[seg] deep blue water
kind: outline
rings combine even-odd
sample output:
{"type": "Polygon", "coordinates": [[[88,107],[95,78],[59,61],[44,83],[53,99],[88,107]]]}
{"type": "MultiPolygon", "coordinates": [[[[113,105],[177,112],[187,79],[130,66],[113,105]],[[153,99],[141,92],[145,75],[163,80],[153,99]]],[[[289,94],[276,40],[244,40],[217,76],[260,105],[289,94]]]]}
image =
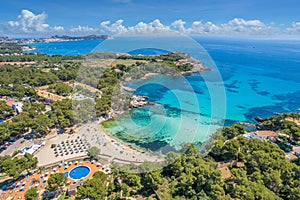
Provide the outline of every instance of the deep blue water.
{"type": "MultiPolygon", "coordinates": [[[[213,71],[192,76],[176,77],[156,76],[148,80],[137,81],[129,83],[129,86],[137,89],[136,94],[149,96],[149,101],[156,102],[162,106],[148,106],[130,111],[127,115],[120,116],[108,123],[106,130],[115,136],[141,147],[148,148],[154,151],[169,146],[178,146],[186,142],[202,142],[208,139],[211,133],[224,124],[231,124],[238,121],[253,122],[253,118],[257,116],[267,117],[272,115],[276,112],[292,112],[299,111],[300,105],[300,41],[282,41],[274,40],[270,41],[256,40],[221,39],[195,38],[197,45],[193,44],[185,39],[179,40],[164,39],[156,42],[152,40],[147,43],[138,38],[131,39],[106,41],[92,51],[106,51],[129,52],[133,54],[157,54],[157,52],[178,51],[186,52],[203,61],[213,71]],[[203,47],[197,47],[199,43],[203,47]]],[[[100,41],[81,41],[74,43],[57,43],[39,44],[39,50],[48,49],[51,45],[51,50],[41,51],[43,53],[49,53],[53,54],[60,53],[67,55],[88,53],[88,46],[91,50],[98,45],[100,41]]]]}
{"type": "Polygon", "coordinates": [[[30,44],[30,46],[33,46],[37,48],[37,50],[29,51],[32,53],[37,53],[35,52],[46,54],[55,55],[53,54],[70,55],[77,55],[86,54],[92,51],[96,46],[100,44],[103,40],[84,40],[82,41],[77,41],[59,42],[39,43],[30,44]]]}
{"type": "Polygon", "coordinates": [[[164,54],[168,53],[168,51],[160,49],[152,48],[143,48],[145,49],[140,49],[127,52],[131,55],[157,55],[164,54]]]}

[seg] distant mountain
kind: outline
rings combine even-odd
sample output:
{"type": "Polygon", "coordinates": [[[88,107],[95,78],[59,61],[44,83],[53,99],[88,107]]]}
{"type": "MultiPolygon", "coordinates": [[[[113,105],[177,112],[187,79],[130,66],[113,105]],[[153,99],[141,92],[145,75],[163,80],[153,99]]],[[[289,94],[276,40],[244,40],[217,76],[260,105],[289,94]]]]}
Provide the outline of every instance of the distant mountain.
{"type": "Polygon", "coordinates": [[[97,35],[81,36],[69,36],[65,35],[61,36],[56,35],[51,37],[51,38],[55,39],[70,40],[102,40],[111,39],[111,37],[107,35],[97,35]]]}
{"type": "Polygon", "coordinates": [[[34,43],[50,42],[54,42],[71,41],[88,40],[103,40],[112,39],[112,37],[107,35],[97,35],[79,36],[70,36],[64,35],[60,36],[56,35],[55,36],[43,38],[37,38],[21,39],[17,41],[18,43],[22,45],[26,45],[34,43]]]}

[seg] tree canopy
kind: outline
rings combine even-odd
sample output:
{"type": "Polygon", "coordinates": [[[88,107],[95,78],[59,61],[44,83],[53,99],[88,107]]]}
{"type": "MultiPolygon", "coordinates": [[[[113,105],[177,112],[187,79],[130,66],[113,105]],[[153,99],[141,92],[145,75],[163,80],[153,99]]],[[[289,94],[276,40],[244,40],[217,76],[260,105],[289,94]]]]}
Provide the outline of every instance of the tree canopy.
{"type": "Polygon", "coordinates": [[[64,186],[66,184],[67,178],[63,173],[59,173],[55,174],[51,174],[50,179],[49,177],[47,184],[48,182],[47,190],[50,191],[55,191],[59,188],[64,186]]]}
{"type": "Polygon", "coordinates": [[[35,187],[31,187],[33,188],[28,189],[25,194],[25,199],[28,200],[37,200],[39,196],[37,189],[35,187]]]}

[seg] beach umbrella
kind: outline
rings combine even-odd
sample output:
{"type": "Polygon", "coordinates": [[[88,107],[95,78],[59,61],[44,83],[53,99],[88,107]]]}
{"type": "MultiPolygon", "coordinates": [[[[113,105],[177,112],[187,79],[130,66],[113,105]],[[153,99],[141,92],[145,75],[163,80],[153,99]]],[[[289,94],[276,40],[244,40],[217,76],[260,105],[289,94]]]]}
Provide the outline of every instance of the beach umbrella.
{"type": "Polygon", "coordinates": [[[92,160],[93,165],[95,162],[95,160],[92,160]]]}
{"type": "Polygon", "coordinates": [[[75,164],[78,164],[78,161],[75,161],[75,164]]]}
{"type": "Polygon", "coordinates": [[[69,165],[73,164],[71,163],[73,162],[69,162],[69,165]]]}

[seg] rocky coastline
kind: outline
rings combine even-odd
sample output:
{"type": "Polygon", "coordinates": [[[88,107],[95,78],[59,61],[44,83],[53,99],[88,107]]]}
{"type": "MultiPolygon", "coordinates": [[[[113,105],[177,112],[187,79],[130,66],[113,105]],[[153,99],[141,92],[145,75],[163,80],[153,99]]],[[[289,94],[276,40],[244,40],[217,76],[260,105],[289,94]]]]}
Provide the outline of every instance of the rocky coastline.
{"type": "Polygon", "coordinates": [[[149,98],[148,96],[144,96],[132,95],[130,101],[130,106],[133,108],[137,108],[142,107],[146,105],[151,104],[151,102],[148,102],[148,98],[149,98]]]}

